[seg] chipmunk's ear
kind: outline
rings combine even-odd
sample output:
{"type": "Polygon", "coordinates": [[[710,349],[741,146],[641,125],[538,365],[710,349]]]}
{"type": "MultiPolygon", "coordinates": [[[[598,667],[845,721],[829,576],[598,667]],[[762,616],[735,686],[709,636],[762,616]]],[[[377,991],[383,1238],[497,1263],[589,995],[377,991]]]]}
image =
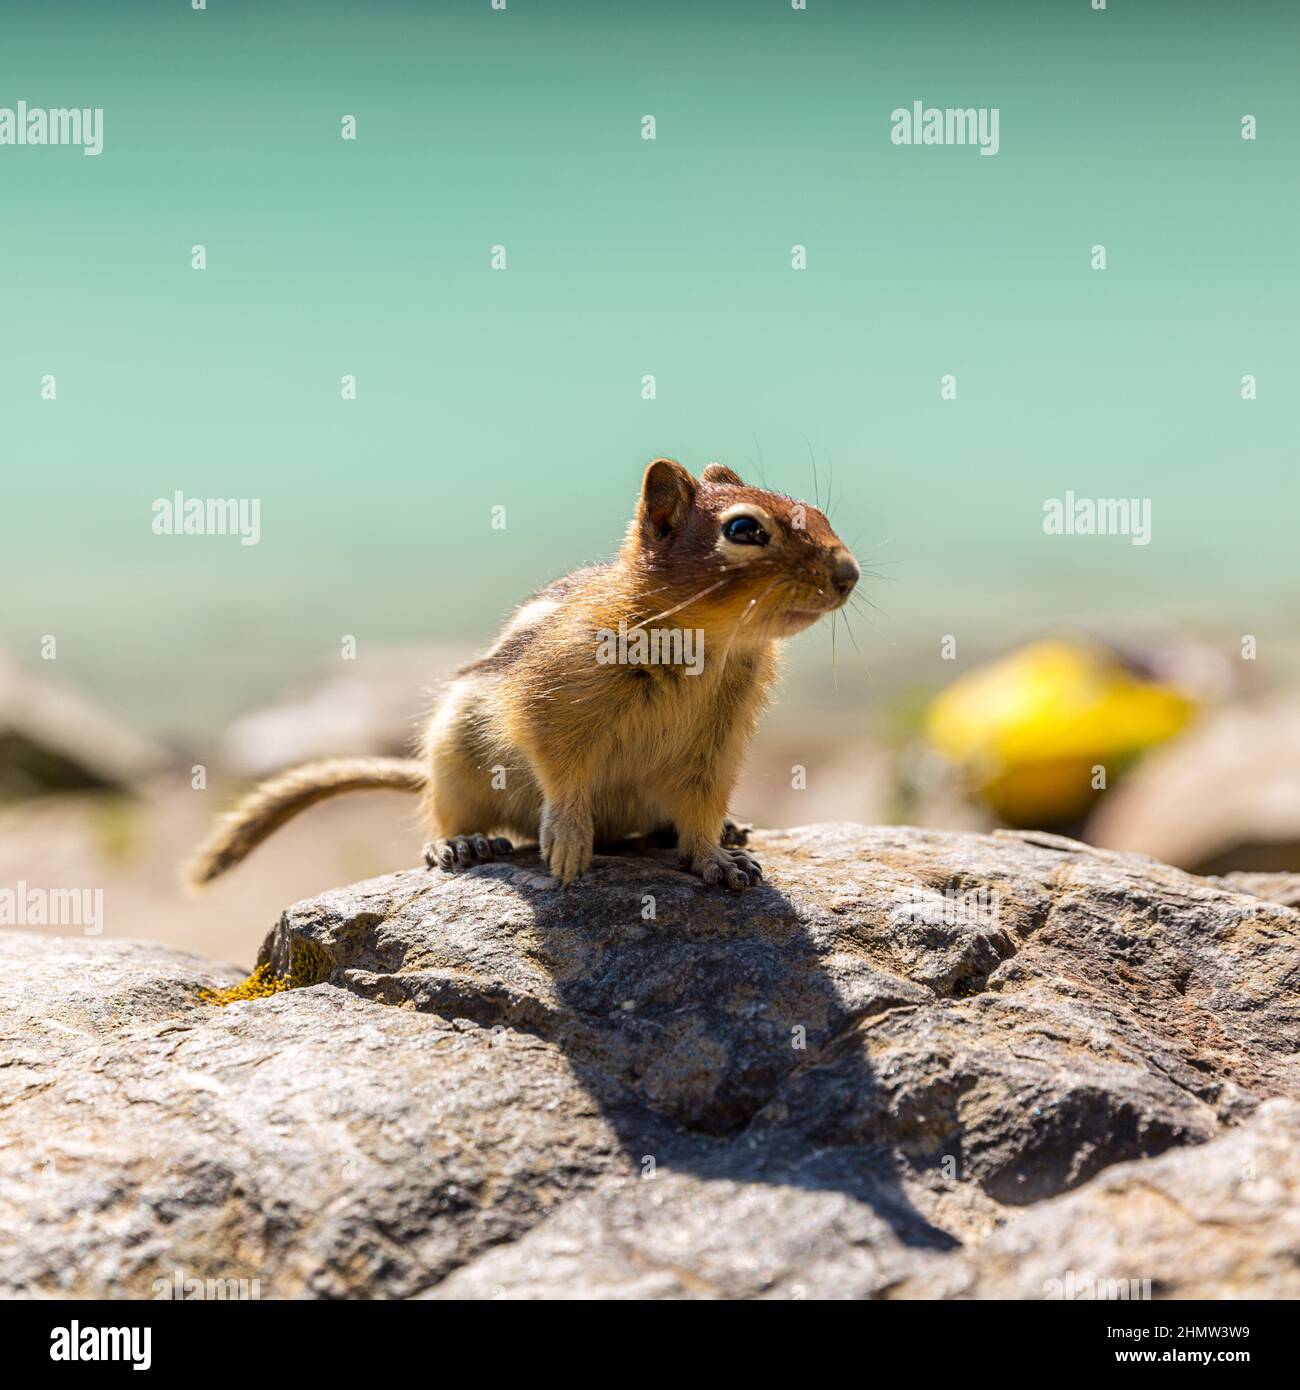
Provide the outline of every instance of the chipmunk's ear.
{"type": "Polygon", "coordinates": [[[738,474],[721,463],[714,462],[707,465],[700,475],[702,481],[721,484],[743,486],[743,481],[738,474]]]}
{"type": "Polygon", "coordinates": [[[642,535],[649,540],[662,540],[674,533],[683,525],[693,504],[696,492],[696,481],[685,468],[674,460],[661,458],[650,462],[644,475],[638,513],[642,535]]]}

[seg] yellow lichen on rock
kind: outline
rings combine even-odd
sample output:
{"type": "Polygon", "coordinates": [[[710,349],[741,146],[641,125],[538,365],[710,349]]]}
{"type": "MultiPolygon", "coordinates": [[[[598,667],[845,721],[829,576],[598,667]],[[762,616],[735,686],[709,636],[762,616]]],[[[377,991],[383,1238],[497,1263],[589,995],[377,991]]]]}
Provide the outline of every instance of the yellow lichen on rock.
{"type": "Polygon", "coordinates": [[[266,998],[287,990],[306,987],[320,983],[327,979],[333,967],[333,962],[328,953],[316,943],[305,940],[295,940],[290,947],[290,964],[286,974],[280,975],[275,973],[270,962],[260,962],[242,982],[224,989],[201,989],[198,996],[201,1002],[223,1007],[236,1002],[266,998]]]}
{"type": "Polygon", "coordinates": [[[240,1001],[263,998],[293,987],[290,980],[274,975],[268,962],[258,965],[245,979],[233,986],[223,989],[201,989],[198,996],[201,1002],[221,1007],[240,1001]]]}

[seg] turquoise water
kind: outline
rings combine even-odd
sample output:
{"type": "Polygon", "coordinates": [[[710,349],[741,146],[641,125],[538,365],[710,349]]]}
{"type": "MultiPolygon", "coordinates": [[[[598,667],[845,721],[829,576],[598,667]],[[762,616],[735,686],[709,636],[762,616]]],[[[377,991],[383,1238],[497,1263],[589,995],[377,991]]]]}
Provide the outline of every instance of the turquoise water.
{"type": "MultiPolygon", "coordinates": [[[[836,527],[891,578],[868,589],[886,612],[857,633],[879,681],[903,663],[937,681],[943,632],[992,648],[1006,633],[1135,613],[1195,624],[1221,641],[1257,634],[1263,667],[1292,647],[1300,579],[1294,535],[1300,492],[1296,418],[1300,9],[1290,5],[1042,4],[656,4],[242,4],[214,0],[203,14],[179,4],[60,5],[5,13],[0,105],[103,107],[104,151],[1,147],[0,410],[6,544],[0,642],[32,664],[45,633],[59,636],[59,671],[151,727],[201,731],[333,657],[343,632],[366,644],[427,636],[479,642],[521,592],[614,546],[647,458],[669,453],[698,468],[715,457],[799,496],[834,482],[836,527]],[[889,113],[912,103],[1000,109],[1000,152],[892,145],[889,113]],[[1065,495],[1150,498],[1152,542],[1043,535],[1043,501],[1065,495]],[[150,506],[180,489],[189,496],[259,498],[261,541],[153,535],[150,506]],[[1239,138],[1244,113],[1258,117],[1258,140],[1239,138]],[[1240,399],[1244,373],[1257,377],[1258,399],[1240,399]],[[57,400],[40,399],[44,374],[57,376],[57,400]]],[[[855,678],[827,698],[851,709],[871,692],[855,678]]],[[[828,635],[813,634],[803,661],[823,671],[828,635]]]]}

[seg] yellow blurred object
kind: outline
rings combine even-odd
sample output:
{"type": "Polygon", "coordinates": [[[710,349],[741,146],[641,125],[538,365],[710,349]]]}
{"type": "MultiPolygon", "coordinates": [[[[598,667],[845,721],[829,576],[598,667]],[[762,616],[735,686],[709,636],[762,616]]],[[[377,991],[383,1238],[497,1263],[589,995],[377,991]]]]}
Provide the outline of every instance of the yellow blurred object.
{"type": "Polygon", "coordinates": [[[1094,767],[1104,767],[1107,782],[1140,754],[1180,732],[1194,713],[1196,703],[1174,687],[1138,678],[1106,649],[1064,639],[1036,642],[959,678],[931,703],[925,729],[931,744],[962,771],[975,791],[1007,822],[1020,826],[1061,825],[1086,813],[1096,794],[1094,767]]]}

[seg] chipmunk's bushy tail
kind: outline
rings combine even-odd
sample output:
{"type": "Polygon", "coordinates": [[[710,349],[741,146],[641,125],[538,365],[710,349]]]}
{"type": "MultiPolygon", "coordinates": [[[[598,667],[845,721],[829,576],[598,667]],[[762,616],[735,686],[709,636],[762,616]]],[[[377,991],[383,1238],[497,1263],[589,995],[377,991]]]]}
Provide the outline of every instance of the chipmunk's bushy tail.
{"type": "Polygon", "coordinates": [[[187,868],[186,877],[191,887],[200,888],[245,858],[260,843],[299,812],[320,801],[345,792],[387,788],[416,793],[424,791],[427,778],[424,764],[415,760],[391,758],[356,758],[320,761],[291,769],[258,785],[229,812],[223,816],[187,868]]]}

